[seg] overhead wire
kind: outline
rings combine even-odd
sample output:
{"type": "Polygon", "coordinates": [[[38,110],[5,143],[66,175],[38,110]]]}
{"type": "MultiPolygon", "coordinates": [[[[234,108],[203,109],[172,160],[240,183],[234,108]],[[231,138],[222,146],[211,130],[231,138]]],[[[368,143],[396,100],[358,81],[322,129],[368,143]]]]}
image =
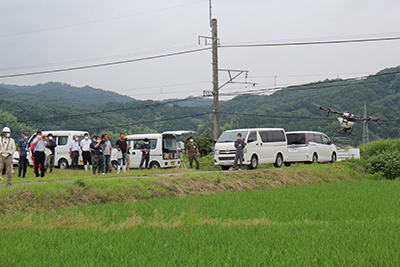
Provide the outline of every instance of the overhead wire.
{"type": "Polygon", "coordinates": [[[97,127],[88,128],[85,130],[92,130],[107,129],[120,128],[134,125],[138,125],[148,123],[153,123],[157,122],[170,121],[188,118],[198,117],[206,115],[212,114],[212,112],[202,112],[204,113],[193,114],[176,117],[166,118],[150,120],[146,120],[138,121],[131,123],[122,124],[116,125],[104,125],[97,127]]]}
{"type": "Polygon", "coordinates": [[[373,42],[386,41],[393,41],[400,40],[400,36],[397,36],[393,37],[384,37],[374,38],[358,39],[336,40],[313,41],[297,42],[275,43],[254,43],[232,44],[228,44],[226,45],[222,44],[218,46],[221,48],[240,48],[263,47],[270,47],[291,46],[295,46],[318,45],[340,44],[353,43],[373,42]]]}
{"type": "Polygon", "coordinates": [[[144,61],[157,59],[188,54],[191,54],[204,51],[212,49],[209,47],[201,48],[181,51],[162,54],[157,55],[138,58],[135,58],[117,61],[107,62],[103,63],[80,66],[75,67],[63,68],[48,70],[32,72],[19,73],[13,74],[0,75],[0,79],[27,76],[46,74],[52,73],[56,73],[79,70],[95,68],[119,65],[129,63],[144,61]]]}
{"type": "MultiPolygon", "coordinates": [[[[27,76],[47,74],[79,70],[95,68],[130,63],[149,60],[168,57],[181,55],[194,53],[209,50],[211,50],[211,46],[203,48],[174,52],[158,55],[139,58],[130,59],[96,64],[92,64],[81,66],[65,68],[60,68],[48,70],[32,72],[28,72],[11,74],[0,75],[0,79],[5,78],[9,78],[27,76]]],[[[263,47],[286,46],[294,46],[317,45],[339,44],[348,43],[375,42],[382,41],[389,41],[400,40],[400,35],[395,37],[389,37],[373,38],[363,39],[341,40],[334,40],[302,42],[274,43],[252,44],[224,45],[219,45],[220,48],[233,48],[256,47],[263,47]]]]}

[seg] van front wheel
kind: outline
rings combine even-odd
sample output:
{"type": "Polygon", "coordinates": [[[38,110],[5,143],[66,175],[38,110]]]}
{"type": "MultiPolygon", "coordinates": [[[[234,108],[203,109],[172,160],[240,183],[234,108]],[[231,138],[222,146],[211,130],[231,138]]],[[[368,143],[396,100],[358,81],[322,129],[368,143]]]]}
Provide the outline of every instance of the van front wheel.
{"type": "Polygon", "coordinates": [[[276,160],[274,164],[275,167],[277,168],[281,168],[283,164],[283,156],[280,154],[278,154],[276,158],[276,160]]]}
{"type": "Polygon", "coordinates": [[[154,161],[155,162],[151,162],[150,167],[152,169],[159,169],[160,168],[160,164],[159,163],[154,161]]]}
{"type": "Polygon", "coordinates": [[[222,170],[227,171],[225,170],[229,170],[230,166],[220,165],[222,166],[220,166],[222,170]]]}
{"type": "Polygon", "coordinates": [[[249,169],[256,169],[258,166],[258,157],[255,155],[253,155],[250,162],[249,169]]]}
{"type": "Polygon", "coordinates": [[[59,168],[64,170],[67,169],[68,165],[68,163],[66,159],[60,159],[58,163],[59,168]]]}

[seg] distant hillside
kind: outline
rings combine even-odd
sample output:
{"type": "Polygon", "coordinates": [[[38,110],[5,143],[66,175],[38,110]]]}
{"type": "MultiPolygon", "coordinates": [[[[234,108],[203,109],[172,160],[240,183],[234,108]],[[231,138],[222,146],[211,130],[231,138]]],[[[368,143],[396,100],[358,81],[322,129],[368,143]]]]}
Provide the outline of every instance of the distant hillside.
{"type": "Polygon", "coordinates": [[[128,102],[132,100],[132,98],[108,91],[93,88],[88,86],[82,87],[75,87],[65,83],[49,82],[48,83],[31,86],[21,86],[4,84],[0,84],[0,98],[10,100],[21,102],[28,102],[35,103],[33,102],[44,103],[42,102],[58,103],[64,105],[73,105],[71,106],[86,105],[103,104],[111,102],[128,102]]]}
{"type": "MultiPolygon", "coordinates": [[[[213,101],[212,99],[200,98],[196,98],[190,97],[186,99],[186,100],[178,102],[175,105],[182,107],[195,107],[208,106],[213,105],[213,101]]],[[[172,102],[178,99],[168,99],[163,101],[161,102],[172,102]]]]}
{"type": "MultiPolygon", "coordinates": [[[[35,129],[65,129],[88,130],[92,133],[112,133],[116,136],[122,131],[130,134],[137,133],[159,132],[167,130],[194,130],[201,134],[212,134],[212,99],[190,99],[172,104],[162,104],[166,102],[136,100],[113,93],[88,87],[78,88],[58,83],[47,84],[28,87],[0,85],[0,109],[11,114],[21,123],[35,129]],[[82,105],[82,101],[87,101],[96,106],[82,105]],[[45,105],[38,104],[45,102],[45,105]]],[[[363,116],[363,103],[367,104],[369,114],[389,122],[369,123],[371,141],[382,138],[398,138],[400,134],[400,74],[396,74],[373,76],[359,80],[329,80],[286,88],[271,95],[243,95],[220,103],[220,118],[221,130],[248,127],[282,127],[288,130],[310,130],[326,132],[337,144],[358,145],[362,140],[362,123],[356,123],[353,132],[354,136],[343,138],[339,133],[340,126],[334,114],[328,121],[325,120],[326,114],[319,111],[313,102],[342,111],[348,111],[363,116]]],[[[400,67],[384,70],[380,73],[400,72],[400,67]]],[[[0,115],[0,126],[5,123],[0,115]]]]}

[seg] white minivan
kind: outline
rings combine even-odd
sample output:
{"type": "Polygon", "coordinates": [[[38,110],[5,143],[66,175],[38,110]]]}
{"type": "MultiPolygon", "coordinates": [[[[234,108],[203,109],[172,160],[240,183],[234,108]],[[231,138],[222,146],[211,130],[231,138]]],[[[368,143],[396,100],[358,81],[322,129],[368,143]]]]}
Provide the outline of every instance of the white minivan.
{"type": "MultiPolygon", "coordinates": [[[[127,137],[128,145],[132,147],[129,152],[130,160],[130,164],[129,168],[139,168],[140,163],[142,155],[140,148],[146,138],[149,139],[151,148],[150,155],[149,168],[164,168],[179,167],[181,163],[181,159],[179,157],[178,149],[177,136],[185,134],[194,133],[190,131],[169,131],[171,132],[129,135],[125,137],[127,137]]],[[[113,168],[116,169],[118,165],[118,158],[121,154],[115,149],[113,149],[111,161],[113,168]]]]}
{"type": "MultiPolygon", "coordinates": [[[[53,140],[56,142],[57,146],[55,149],[56,153],[55,158],[55,165],[62,169],[65,169],[69,166],[71,166],[72,159],[70,157],[70,147],[74,136],[78,136],[80,142],[84,138],[84,134],[89,132],[83,131],[42,131],[43,136],[47,136],[49,133],[53,134],[53,140]]],[[[29,152],[27,157],[30,165],[33,165],[32,156],[31,152],[29,152]]],[[[33,134],[28,140],[29,145],[33,140],[33,134]]],[[[82,153],[80,152],[79,162],[83,161],[82,160],[82,153]]],[[[50,152],[46,151],[46,155],[50,152]]]]}
{"type": "Polygon", "coordinates": [[[322,162],[337,162],[337,150],[336,146],[332,143],[329,137],[325,134],[320,132],[304,131],[297,131],[295,132],[288,132],[286,133],[288,144],[288,158],[286,162],[285,162],[288,166],[290,163],[301,162],[307,162],[311,163],[322,162]]]}
{"type": "Polygon", "coordinates": [[[253,129],[241,129],[224,131],[215,145],[214,156],[214,164],[220,166],[223,170],[227,170],[234,164],[235,150],[234,143],[237,138],[237,134],[241,132],[245,144],[243,164],[248,166],[251,169],[255,169],[260,164],[268,164],[273,163],[277,168],[282,167],[287,158],[287,143],[285,130],[281,128],[255,128],[253,129]]]}

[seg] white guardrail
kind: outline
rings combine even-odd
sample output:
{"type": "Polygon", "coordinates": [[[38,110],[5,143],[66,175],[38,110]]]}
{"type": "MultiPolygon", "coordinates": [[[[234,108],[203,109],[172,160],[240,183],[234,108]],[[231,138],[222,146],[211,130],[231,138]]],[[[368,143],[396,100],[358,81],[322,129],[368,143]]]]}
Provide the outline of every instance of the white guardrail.
{"type": "Polygon", "coordinates": [[[343,149],[337,150],[338,156],[337,154],[337,159],[338,161],[342,161],[348,159],[360,159],[360,149],[355,149],[356,148],[352,149],[343,149]]]}

